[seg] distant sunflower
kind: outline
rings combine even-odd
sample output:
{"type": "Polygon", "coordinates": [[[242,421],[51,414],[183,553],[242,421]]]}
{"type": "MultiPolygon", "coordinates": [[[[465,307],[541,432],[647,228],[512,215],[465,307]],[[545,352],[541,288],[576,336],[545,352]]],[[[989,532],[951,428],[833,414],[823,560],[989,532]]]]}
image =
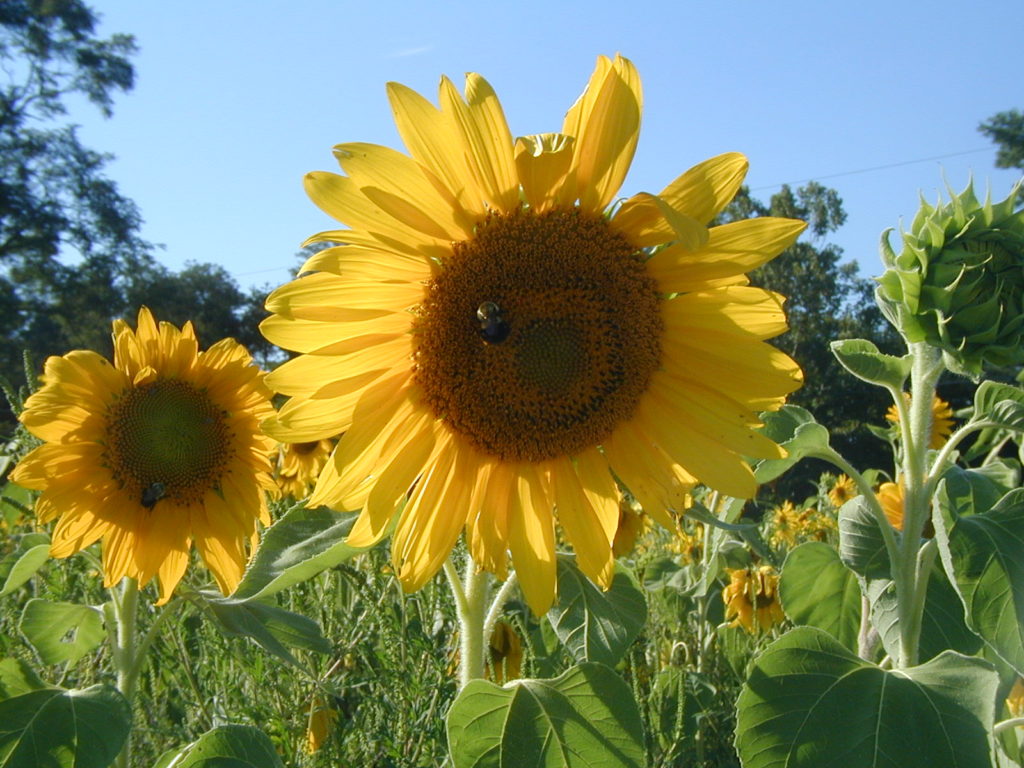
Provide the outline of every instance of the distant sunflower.
{"type": "Polygon", "coordinates": [[[167,323],[156,324],[148,309],[142,308],[135,332],[122,320],[113,321],[114,365],[92,351],[76,351],[46,360],[42,388],[29,397],[19,418],[32,433],[45,442],[21,460],[10,478],[22,486],[43,491],[34,508],[42,523],[60,517],[52,535],[51,555],[65,558],[102,539],[104,583],[109,588],[128,575],[143,584],[158,576],[161,603],[167,601],[185,572],[193,542],[225,594],[240,581],[258,520],[269,523],[264,491],[274,491],[269,456],[275,444],[259,432],[259,422],[274,413],[261,374],[244,348],[228,338],[201,352],[190,322],[179,329],[167,323]]]}
{"type": "MultiPolygon", "coordinates": [[[[942,448],[953,431],[953,410],[950,404],[936,395],[932,402],[932,426],[929,441],[929,449],[938,450],[942,448]]],[[[891,405],[886,414],[886,419],[894,424],[899,424],[899,417],[896,405],[891,405]]],[[[903,393],[909,407],[910,398],[909,394],[903,393]]]]}
{"type": "Polygon", "coordinates": [[[476,563],[504,578],[510,551],[526,598],[535,612],[545,613],[555,594],[555,515],[588,577],[606,587],[611,581],[619,495],[612,471],[651,515],[668,527],[686,489],[700,481],[735,497],[752,497],[757,484],[744,457],[779,458],[785,452],[758,431],[758,411],[778,408],[802,380],[797,364],[764,341],[787,330],[780,295],[747,285],[746,274],[791,245],[806,225],[790,219],[762,217],[706,228],[740,188],[748,163],[739,153],[721,155],[694,167],[656,195],[639,193],[610,209],[635,152],[641,112],[640,78],[629,60],[600,58],[585,92],[567,114],[561,132],[513,139],[492,86],[476,73],[467,75],[465,99],[446,77],[440,81],[440,109],[403,85],[387,86],[397,128],[411,156],[373,144],[339,144],[334,153],[346,176],[318,171],[305,177],[312,201],[352,229],[322,232],[309,241],[347,243],[318,252],[302,268],[307,273],[271,294],[262,333],[278,346],[301,353],[268,376],[270,386],[291,398],[265,426],[281,442],[310,441],[345,432],[313,491],[311,503],[361,512],[349,542],[362,547],[383,538],[401,500],[409,494],[391,541],[396,570],[405,590],[416,590],[438,570],[464,528],[476,563]]]}
{"type": "Polygon", "coordinates": [[[856,497],[859,493],[853,480],[847,474],[840,474],[836,479],[828,494],[829,499],[834,507],[839,508],[848,501],[856,497]]]}
{"type": "Polygon", "coordinates": [[[302,499],[309,495],[315,485],[318,476],[333,448],[333,442],[328,439],[298,443],[283,443],[278,446],[278,454],[276,474],[277,482],[283,493],[295,499],[302,499]]]}
{"type": "Polygon", "coordinates": [[[726,569],[730,577],[730,582],[723,591],[722,596],[726,605],[725,616],[726,620],[732,619],[730,626],[742,626],[749,634],[758,631],[766,632],[776,625],[780,624],[785,618],[778,595],[778,573],[770,565],[763,566],[740,569],[726,569]]]}
{"type": "Polygon", "coordinates": [[[884,513],[889,522],[895,530],[901,531],[903,527],[904,509],[904,492],[902,482],[883,482],[877,490],[876,495],[884,513]]]}
{"type": "Polygon", "coordinates": [[[619,513],[619,518],[612,544],[613,556],[618,557],[624,557],[630,555],[634,550],[638,540],[650,527],[650,519],[638,506],[634,508],[627,500],[623,499],[620,504],[619,513]]]}
{"type": "Polygon", "coordinates": [[[775,507],[771,518],[772,532],[770,539],[774,547],[794,547],[802,530],[801,514],[790,501],[786,500],[782,504],[775,507]]]}

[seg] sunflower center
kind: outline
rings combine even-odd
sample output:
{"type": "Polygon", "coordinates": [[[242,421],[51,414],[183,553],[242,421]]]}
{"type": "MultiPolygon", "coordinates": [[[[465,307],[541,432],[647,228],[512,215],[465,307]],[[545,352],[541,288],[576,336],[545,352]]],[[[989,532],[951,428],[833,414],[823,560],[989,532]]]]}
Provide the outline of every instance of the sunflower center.
{"type": "Polygon", "coordinates": [[[204,391],[185,381],[174,379],[164,379],[127,390],[108,410],[108,460],[115,476],[129,494],[135,496],[143,506],[151,508],[164,497],[182,503],[200,503],[206,490],[215,485],[227,465],[230,454],[231,436],[224,412],[211,401],[204,391]]]}
{"type": "Polygon", "coordinates": [[[656,282],[647,274],[643,256],[601,218],[575,210],[538,213],[526,211],[488,217],[472,239],[454,244],[453,253],[427,287],[414,332],[415,375],[433,412],[483,452],[503,460],[537,462],[577,453],[604,440],[620,422],[630,417],[659,363],[662,326],[656,282]]]}

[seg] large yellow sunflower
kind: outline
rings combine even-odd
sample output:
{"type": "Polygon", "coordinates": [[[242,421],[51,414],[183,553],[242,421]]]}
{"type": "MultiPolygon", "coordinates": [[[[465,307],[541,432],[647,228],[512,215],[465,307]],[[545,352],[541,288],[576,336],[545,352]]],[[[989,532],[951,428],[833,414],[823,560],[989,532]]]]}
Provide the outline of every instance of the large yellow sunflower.
{"type": "Polygon", "coordinates": [[[25,487],[43,491],[34,508],[42,523],[60,517],[52,535],[51,555],[65,558],[101,539],[105,587],[129,576],[145,585],[154,575],[159,577],[161,603],[167,601],[185,572],[193,542],[224,593],[232,591],[242,576],[257,519],[269,524],[265,491],[275,492],[269,457],[276,443],[259,432],[259,423],[273,413],[263,375],[242,346],[228,338],[201,352],[190,322],[180,329],[167,323],[156,324],[148,309],[142,308],[135,332],[122,319],[113,322],[114,364],[92,351],[76,351],[46,360],[42,388],[29,397],[19,420],[44,443],[28,454],[13,471],[11,480],[25,487]]]}
{"type": "Polygon", "coordinates": [[[442,77],[439,109],[405,86],[389,84],[388,95],[408,156],[381,146],[353,143],[334,148],[344,175],[316,171],[305,178],[313,202],[351,228],[320,233],[309,241],[346,243],[320,251],[303,266],[304,275],[271,294],[262,331],[275,344],[302,353],[268,375],[268,385],[291,398],[264,427],[282,442],[310,441],[345,432],[312,494],[311,503],[362,511],[349,542],[360,547],[378,541],[408,494],[391,543],[397,572],[406,590],[417,589],[438,570],[464,528],[476,563],[504,578],[509,552],[532,610],[544,613],[555,595],[555,515],[587,575],[604,586],[612,578],[620,478],[650,515],[667,527],[686,490],[699,480],[732,496],[750,497],[757,485],[744,457],[778,458],[784,451],[757,431],[760,410],[777,408],[802,380],[797,364],[764,341],[787,330],[780,295],[750,286],[744,273],[776,256],[799,236],[804,222],[766,217],[707,228],[739,189],[748,163],[737,153],[718,155],[683,174],[657,195],[640,193],[612,207],[637,143],[641,109],[641,82],[631,61],[601,57],[584,93],[567,113],[561,132],[512,139],[497,96],[482,76],[468,74],[464,97],[442,77]]]}

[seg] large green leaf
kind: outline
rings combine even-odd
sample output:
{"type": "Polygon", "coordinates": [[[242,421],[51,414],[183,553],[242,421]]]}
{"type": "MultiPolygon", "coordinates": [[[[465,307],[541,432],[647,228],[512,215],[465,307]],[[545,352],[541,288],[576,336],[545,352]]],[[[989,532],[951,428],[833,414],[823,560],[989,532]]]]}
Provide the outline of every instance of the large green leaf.
{"type": "Polygon", "coordinates": [[[129,732],[131,721],[129,705],[122,695],[110,685],[96,685],[82,690],[69,690],[53,687],[38,688],[0,701],[0,768],[107,768],[119,752],[129,732]]]}
{"type": "Polygon", "coordinates": [[[936,500],[947,522],[951,524],[960,517],[986,512],[995,506],[1005,492],[1004,488],[987,474],[973,470],[966,470],[953,465],[945,473],[937,491],[936,500]]]}
{"type": "Polygon", "coordinates": [[[472,681],[463,689],[450,709],[447,719],[447,730],[451,756],[455,768],[509,768],[523,766],[542,768],[635,768],[644,762],[644,742],[640,716],[629,686],[611,670],[601,664],[583,663],[550,680],[519,680],[502,687],[483,680],[472,681]]]}
{"type": "Polygon", "coordinates": [[[839,555],[843,563],[857,574],[869,579],[888,578],[890,571],[890,562],[881,530],[867,500],[861,495],[845,503],[838,512],[839,541],[839,555]]]}
{"type": "Polygon", "coordinates": [[[975,393],[973,419],[992,423],[999,426],[1017,431],[1024,431],[1024,392],[1021,388],[990,381],[981,382],[975,393]]]}
{"type": "Polygon", "coordinates": [[[901,389],[910,373],[912,364],[912,356],[908,354],[901,357],[897,357],[881,353],[874,343],[861,339],[847,339],[831,342],[831,350],[840,363],[854,376],[870,383],[901,389]]]}
{"type": "Polygon", "coordinates": [[[50,543],[48,537],[44,534],[32,534],[24,537],[17,548],[0,562],[0,598],[11,593],[30,579],[49,558],[50,543]]]}
{"type": "Polygon", "coordinates": [[[217,727],[203,734],[200,738],[177,753],[165,753],[154,768],[242,768],[283,768],[283,764],[268,736],[260,730],[251,726],[231,724],[217,727]]]}
{"type": "Polygon", "coordinates": [[[44,664],[74,663],[101,643],[105,637],[101,610],[89,606],[72,603],[50,602],[36,597],[27,602],[22,613],[19,628],[38,653],[44,664]]]}
{"type": "Polygon", "coordinates": [[[806,456],[829,448],[829,437],[827,429],[816,422],[810,412],[798,406],[786,405],[774,412],[767,412],[761,415],[764,425],[760,431],[786,449],[788,455],[782,459],[773,459],[760,461],[755,468],[755,477],[759,483],[766,483],[778,477],[806,456]]]}
{"type": "Polygon", "coordinates": [[[252,561],[232,597],[238,600],[263,598],[310,578],[355,556],[366,550],[349,546],[346,539],[356,519],[356,514],[335,512],[325,507],[308,509],[300,505],[291,509],[266,531],[252,561]]]}
{"type": "Polygon", "coordinates": [[[850,650],[856,650],[861,616],[861,593],[857,576],[842,563],[836,550],[823,542],[806,542],[793,549],[787,556],[780,576],[779,591],[784,611],[794,624],[812,626],[824,630],[850,650]]]}
{"type": "Polygon", "coordinates": [[[287,648],[291,647],[323,653],[331,653],[332,645],[322,634],[319,624],[308,617],[256,600],[238,601],[231,598],[223,598],[212,592],[201,592],[197,594],[210,617],[214,619],[219,629],[226,635],[249,637],[266,650],[285,661],[298,666],[298,661],[287,648]]]}
{"type": "Polygon", "coordinates": [[[780,637],[758,657],[737,701],[736,747],[745,768],[860,768],[867,765],[876,768],[991,768],[991,749],[988,732],[994,717],[994,703],[998,679],[990,664],[949,651],[920,666],[888,672],[855,656],[824,631],[802,626],[780,637]]]}
{"type": "MultiPolygon", "coordinates": [[[[919,640],[918,658],[924,662],[947,650],[952,650],[968,655],[975,655],[982,647],[982,641],[966,624],[962,602],[939,564],[935,564],[929,578],[919,640]]],[[[899,658],[899,641],[898,607],[893,581],[880,580],[869,583],[868,591],[871,607],[872,622],[879,634],[886,652],[893,658],[899,658]]]]}
{"type": "Polygon", "coordinates": [[[1020,675],[1024,676],[1024,493],[1014,492],[1005,497],[990,511],[960,518],[948,533],[948,548],[943,553],[947,570],[952,572],[954,583],[965,607],[968,626],[1020,675]]]}
{"type": "Polygon", "coordinates": [[[611,587],[605,592],[592,583],[577,567],[573,556],[558,555],[558,598],[547,616],[562,643],[578,662],[591,661],[613,666],[618,662],[643,627],[647,613],[646,600],[632,573],[624,565],[617,564],[611,587]]]}
{"type": "Polygon", "coordinates": [[[36,673],[25,661],[15,658],[7,658],[0,661],[0,701],[47,687],[36,673]]]}

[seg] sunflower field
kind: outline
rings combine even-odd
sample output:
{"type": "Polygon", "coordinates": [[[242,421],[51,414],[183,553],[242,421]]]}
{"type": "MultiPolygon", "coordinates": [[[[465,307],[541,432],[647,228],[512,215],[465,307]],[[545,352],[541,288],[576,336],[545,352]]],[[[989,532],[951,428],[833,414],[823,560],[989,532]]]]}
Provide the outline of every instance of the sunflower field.
{"type": "Polygon", "coordinates": [[[308,173],[306,193],[339,227],[310,236],[311,254],[294,279],[270,293],[260,332],[288,358],[266,372],[236,340],[198,339],[193,325],[164,322],[146,307],[112,324],[113,358],[85,349],[50,358],[24,389],[6,391],[21,426],[5,448],[0,511],[0,768],[279,768],[284,766],[619,767],[655,766],[983,768],[1024,765],[1024,387],[1024,215],[1017,186],[1002,202],[978,201],[972,187],[921,209],[895,249],[884,235],[877,305],[904,341],[904,355],[886,354],[864,339],[833,340],[831,350],[848,375],[891,394],[892,410],[874,415],[871,433],[891,449],[888,466],[856,467],[833,446],[828,425],[787,400],[805,380],[799,363],[771,343],[787,331],[784,295],[751,285],[748,274],[792,246],[807,225],[793,218],[763,216],[719,222],[743,184],[748,160],[738,152],[705,159],[653,193],[621,194],[639,136],[643,87],[630,59],[602,57],[558,131],[513,138],[497,95],[483,76],[468,74],[463,89],[442,77],[437,103],[396,82],[386,88],[404,151],[357,142],[333,148],[341,173],[308,173]],[[797,497],[782,498],[779,478],[809,459],[829,467],[797,497]],[[954,408],[936,388],[951,377],[968,384],[974,399],[954,408]]]}

